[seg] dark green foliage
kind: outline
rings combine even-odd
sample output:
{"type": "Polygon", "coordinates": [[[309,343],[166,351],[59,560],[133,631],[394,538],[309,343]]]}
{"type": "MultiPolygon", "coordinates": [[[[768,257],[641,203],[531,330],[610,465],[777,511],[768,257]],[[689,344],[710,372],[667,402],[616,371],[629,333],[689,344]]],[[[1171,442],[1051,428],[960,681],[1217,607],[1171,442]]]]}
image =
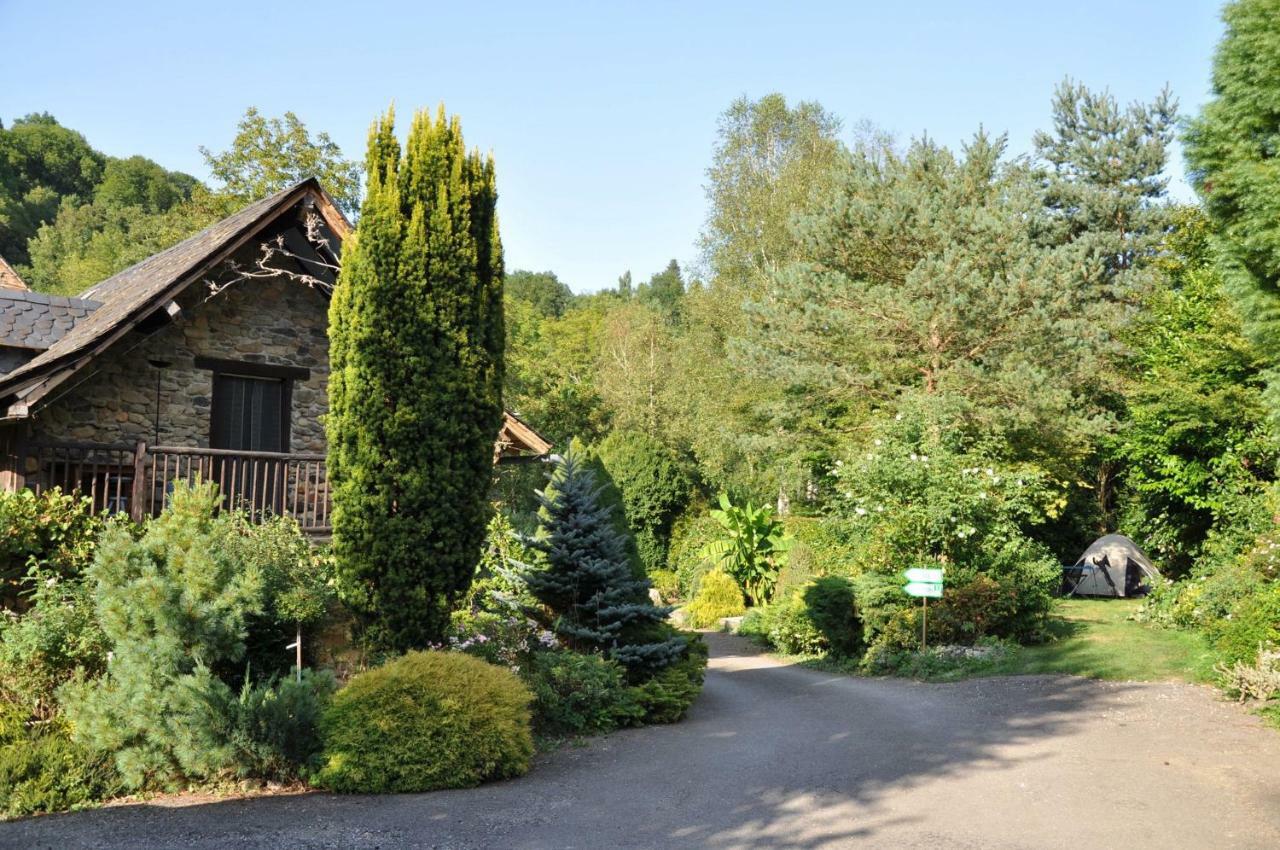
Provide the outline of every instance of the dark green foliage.
{"type": "Polygon", "coordinates": [[[7,608],[22,608],[20,598],[30,568],[35,564],[43,573],[69,577],[78,575],[91,562],[98,536],[102,529],[102,521],[90,515],[88,499],[64,493],[56,487],[38,496],[28,489],[0,493],[0,571],[3,593],[0,603],[7,608]]]}
{"type": "Polygon", "coordinates": [[[613,524],[612,509],[600,501],[601,488],[594,475],[571,451],[554,469],[546,492],[541,496],[540,533],[530,544],[541,555],[539,564],[524,575],[528,588],[550,615],[552,629],[569,647],[582,651],[599,652],[622,663],[632,676],[647,676],[676,662],[686,654],[686,639],[669,633],[664,621],[669,610],[653,605],[648,598],[649,581],[635,576],[626,558],[625,543],[613,524]]]}
{"type": "Polygon", "coordinates": [[[665,568],[667,561],[672,523],[689,501],[692,485],[688,475],[673,453],[654,438],[637,431],[615,431],[598,446],[596,453],[609,477],[620,491],[626,522],[634,534],[641,561],[647,574],[665,568]]]}
{"type": "Polygon", "coordinates": [[[817,579],[802,591],[802,596],[810,619],[824,638],[828,651],[834,655],[847,657],[855,654],[861,646],[861,629],[852,582],[848,579],[840,576],[824,576],[817,579]]]}
{"type": "Polygon", "coordinates": [[[625,555],[633,575],[638,578],[645,576],[647,572],[641,556],[636,533],[627,519],[625,503],[621,489],[610,474],[598,452],[586,446],[581,440],[573,438],[568,449],[577,459],[581,465],[593,475],[600,488],[598,498],[601,506],[608,509],[611,526],[623,543],[625,555]]]}
{"type": "MultiPolygon", "coordinates": [[[[1278,0],[1241,0],[1227,4],[1222,13],[1227,31],[1218,46],[1213,65],[1213,96],[1189,126],[1185,141],[1190,180],[1196,188],[1217,231],[1222,273],[1229,291],[1238,299],[1248,332],[1269,358],[1271,394],[1276,392],[1274,367],[1280,358],[1280,325],[1276,320],[1280,297],[1280,155],[1280,29],[1276,25],[1280,9],[1278,0]]],[[[1268,402],[1273,416],[1280,407],[1274,396],[1268,402]]]]}
{"type": "Polygon", "coordinates": [[[681,306],[685,290],[685,282],[679,264],[673,258],[664,270],[653,275],[647,283],[640,284],[636,291],[635,299],[652,306],[669,322],[677,322],[681,314],[681,306]]]}
{"type": "Polygon", "coordinates": [[[81,808],[95,804],[119,792],[121,787],[108,757],[90,750],[74,742],[65,723],[59,720],[30,726],[22,710],[0,702],[0,816],[12,818],[47,812],[81,808]]]}
{"type": "Polygon", "coordinates": [[[106,161],[104,155],[92,148],[80,133],[62,126],[47,112],[16,119],[9,128],[0,127],[0,255],[14,265],[28,262],[27,243],[36,233],[40,226],[54,217],[63,199],[87,201],[101,178],[106,161]]]}
{"type": "Polygon", "coordinates": [[[332,673],[303,670],[300,681],[291,675],[282,678],[272,677],[256,684],[246,678],[237,697],[207,682],[195,690],[201,699],[196,702],[197,719],[191,724],[196,733],[195,748],[203,761],[198,772],[205,776],[230,776],[282,782],[296,779],[318,766],[322,745],[319,728],[322,713],[336,688],[332,673]]]}
{"type": "Polygon", "coordinates": [[[323,717],[324,763],[315,779],[321,786],[344,793],[400,793],[475,786],[484,781],[517,776],[527,771],[533,752],[529,706],[534,697],[513,673],[460,652],[413,652],[357,676],[337,693],[323,717]]]}
{"type": "Polygon", "coordinates": [[[682,719],[701,692],[708,655],[706,644],[695,636],[686,634],[682,638],[687,642],[688,651],[679,661],[664,669],[648,680],[632,688],[632,692],[642,711],[645,723],[674,723],[682,719]]]}
{"type": "Polygon", "coordinates": [[[543,318],[561,317],[573,298],[573,294],[567,285],[558,279],[554,272],[534,272],[523,270],[516,270],[507,274],[505,282],[505,296],[509,299],[525,301],[533,307],[537,315],[543,318]]]}
{"type": "Polygon", "coordinates": [[[501,423],[503,368],[502,252],[495,219],[494,162],[466,151],[457,117],[447,120],[442,108],[435,120],[424,111],[414,118],[403,156],[394,135],[394,116],[389,113],[372,128],[366,165],[367,192],[356,232],[344,249],[343,266],[331,305],[328,437],[328,468],[334,499],[334,547],[341,593],[376,645],[401,650],[440,642],[448,627],[450,611],[461,601],[473,577],[491,508],[488,501],[495,439],[501,423]]]}
{"type": "Polygon", "coordinates": [[[633,725],[643,719],[644,710],[626,684],[625,671],[618,663],[594,654],[585,654],[569,651],[547,651],[534,654],[527,670],[520,671],[534,694],[534,726],[541,735],[574,735],[606,732],[621,726],[633,725]]]}

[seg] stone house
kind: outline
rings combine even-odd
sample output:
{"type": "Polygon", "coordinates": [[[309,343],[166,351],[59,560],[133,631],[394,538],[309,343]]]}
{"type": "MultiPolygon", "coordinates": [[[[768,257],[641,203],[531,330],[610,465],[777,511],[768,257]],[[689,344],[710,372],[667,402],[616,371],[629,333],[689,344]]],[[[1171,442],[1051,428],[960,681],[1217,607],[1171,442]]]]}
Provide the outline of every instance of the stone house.
{"type": "MultiPolygon", "coordinates": [[[[330,510],[324,464],[328,364],[327,315],[341,244],[351,227],[315,180],[308,180],[248,206],[228,218],[71,298],[31,292],[0,259],[0,489],[63,487],[90,496],[95,511],[125,511],[137,518],[159,511],[174,480],[198,476],[218,482],[226,495],[252,511],[292,514],[312,533],[327,532],[330,510]]],[[[551,445],[513,414],[506,415],[495,446],[495,462],[512,462],[545,456],[551,445]]]]}

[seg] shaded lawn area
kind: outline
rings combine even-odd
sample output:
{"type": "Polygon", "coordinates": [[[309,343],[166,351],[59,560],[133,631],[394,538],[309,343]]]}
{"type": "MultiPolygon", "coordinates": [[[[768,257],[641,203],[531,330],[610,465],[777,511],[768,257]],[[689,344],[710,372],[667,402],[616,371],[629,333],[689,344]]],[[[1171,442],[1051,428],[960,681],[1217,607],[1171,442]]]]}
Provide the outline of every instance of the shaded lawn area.
{"type": "Polygon", "coordinates": [[[1142,604],[1139,599],[1065,599],[1059,601],[1051,628],[1054,640],[1043,645],[1022,647],[983,673],[1008,675],[1042,673],[1060,673],[1110,680],[1208,682],[1214,678],[1215,653],[1207,640],[1200,634],[1188,631],[1160,628],[1128,619],[1142,604]]]}

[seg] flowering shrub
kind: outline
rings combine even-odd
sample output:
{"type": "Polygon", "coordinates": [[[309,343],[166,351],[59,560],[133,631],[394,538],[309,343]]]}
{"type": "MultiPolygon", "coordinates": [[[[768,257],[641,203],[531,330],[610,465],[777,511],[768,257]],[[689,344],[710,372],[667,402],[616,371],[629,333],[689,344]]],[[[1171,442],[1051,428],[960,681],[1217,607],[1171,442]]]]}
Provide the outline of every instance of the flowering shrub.
{"type": "Polygon", "coordinates": [[[446,648],[476,656],[490,663],[506,667],[518,673],[527,665],[533,653],[556,648],[559,644],[554,634],[526,617],[514,614],[460,611],[454,614],[446,648]]]}
{"type": "Polygon", "coordinates": [[[861,573],[884,576],[886,581],[860,580],[859,606],[869,644],[910,601],[901,593],[901,572],[911,566],[940,566],[948,570],[947,593],[956,596],[956,641],[971,642],[984,634],[1030,640],[1042,634],[1060,570],[1050,551],[1027,534],[1027,529],[1052,517],[1061,506],[1058,490],[1041,470],[1026,464],[1010,464],[944,430],[932,432],[923,418],[898,418],[882,431],[859,456],[837,466],[834,475],[840,492],[836,508],[850,539],[860,541],[856,562],[861,573]],[[965,587],[983,577],[972,593],[965,587]]]}

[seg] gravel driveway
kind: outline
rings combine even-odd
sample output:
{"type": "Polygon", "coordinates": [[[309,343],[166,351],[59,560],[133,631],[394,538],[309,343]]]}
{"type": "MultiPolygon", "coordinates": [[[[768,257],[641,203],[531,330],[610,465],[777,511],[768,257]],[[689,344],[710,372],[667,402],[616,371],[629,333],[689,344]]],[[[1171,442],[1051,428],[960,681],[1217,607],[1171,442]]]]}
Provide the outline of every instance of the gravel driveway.
{"type": "Polygon", "coordinates": [[[685,722],[674,726],[629,730],[548,755],[523,779],[471,790],[385,797],[289,796],[182,806],[134,805],[0,825],[0,846],[30,848],[395,848],[843,848],[1257,848],[1280,848],[1280,735],[1206,688],[1177,684],[1128,684],[1049,676],[980,679],[945,685],[836,677],[785,665],[759,654],[738,638],[712,634],[713,658],[705,692],[685,722]]]}

